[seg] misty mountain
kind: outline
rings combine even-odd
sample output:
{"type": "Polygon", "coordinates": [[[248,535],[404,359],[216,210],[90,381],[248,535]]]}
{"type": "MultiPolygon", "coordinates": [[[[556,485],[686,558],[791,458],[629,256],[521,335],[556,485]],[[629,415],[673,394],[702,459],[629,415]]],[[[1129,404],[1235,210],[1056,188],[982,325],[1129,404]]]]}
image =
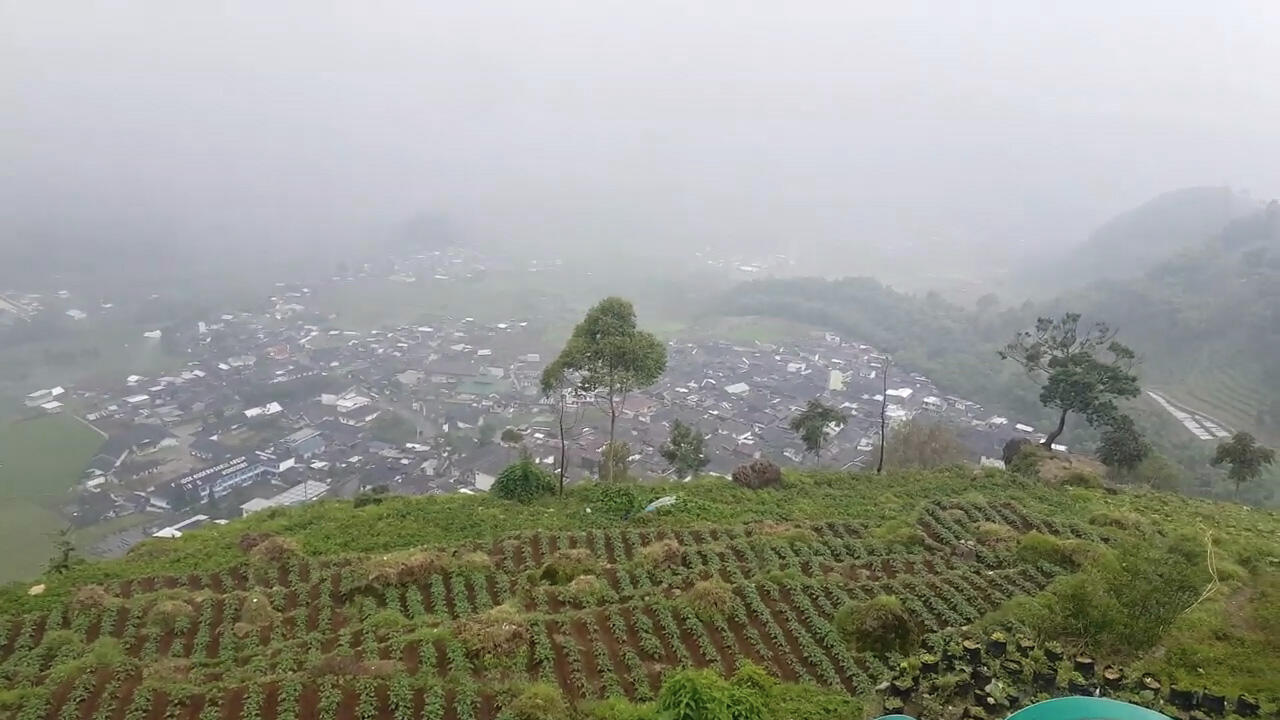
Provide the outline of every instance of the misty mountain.
{"type": "Polygon", "coordinates": [[[1094,230],[1084,242],[1061,251],[1047,263],[1043,256],[1030,259],[1022,272],[1034,278],[1037,288],[1061,291],[1097,280],[1137,277],[1158,264],[1184,251],[1197,247],[1221,230],[1232,220],[1259,209],[1262,203],[1230,188],[1202,186],[1183,188],[1161,194],[1144,203],[1109,220],[1094,230]]]}

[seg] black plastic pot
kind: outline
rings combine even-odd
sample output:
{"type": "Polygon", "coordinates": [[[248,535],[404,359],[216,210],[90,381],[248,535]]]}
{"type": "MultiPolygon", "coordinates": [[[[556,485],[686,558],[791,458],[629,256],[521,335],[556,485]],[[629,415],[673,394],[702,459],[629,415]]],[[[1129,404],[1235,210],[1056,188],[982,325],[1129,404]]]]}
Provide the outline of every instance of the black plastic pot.
{"type": "Polygon", "coordinates": [[[1049,645],[1044,648],[1044,652],[1047,660],[1052,663],[1057,663],[1063,659],[1064,655],[1060,647],[1056,647],[1055,645],[1049,645]]]}
{"type": "Polygon", "coordinates": [[[1179,709],[1188,710],[1193,708],[1197,703],[1196,691],[1182,688],[1176,685],[1169,686],[1169,702],[1179,709]]]}
{"type": "Polygon", "coordinates": [[[1226,696],[1213,693],[1207,690],[1203,690],[1200,695],[1199,704],[1200,709],[1213,715],[1221,715],[1225,714],[1226,708],[1226,696]]]}
{"type": "Polygon", "coordinates": [[[1057,679],[1057,672],[1053,670],[1040,670],[1035,673],[1034,678],[1034,682],[1035,686],[1038,690],[1047,691],[1051,690],[1056,685],[1057,679]]]}
{"type": "Polygon", "coordinates": [[[1068,682],[1068,688],[1069,692],[1075,695],[1086,696],[1094,696],[1094,685],[1087,681],[1078,681],[1073,679],[1068,682]]]}
{"type": "Polygon", "coordinates": [[[1025,657],[1035,650],[1036,646],[1035,641],[1024,637],[1017,640],[1017,647],[1020,654],[1025,657]]]}
{"type": "Polygon", "coordinates": [[[970,677],[977,688],[983,688],[990,683],[993,678],[992,670],[984,665],[976,665],[970,673],[970,677]]]}
{"type": "Polygon", "coordinates": [[[1251,717],[1255,716],[1259,713],[1260,709],[1258,701],[1250,695],[1242,694],[1238,696],[1235,705],[1235,714],[1245,717],[1251,717]]]}
{"type": "Polygon", "coordinates": [[[1003,657],[1007,648],[1007,639],[993,637],[988,639],[987,647],[987,651],[990,656],[997,658],[1003,657]]]}
{"type": "Polygon", "coordinates": [[[1008,676],[1015,677],[1021,674],[1023,666],[1021,661],[1011,658],[1007,658],[1001,661],[1000,666],[1001,671],[1008,676]]]}
{"type": "Polygon", "coordinates": [[[1095,661],[1090,657],[1086,655],[1077,655],[1074,660],[1073,666],[1073,670],[1079,673],[1086,678],[1092,678],[1095,672],[1095,661]]]}
{"type": "Polygon", "coordinates": [[[890,690],[896,697],[905,698],[909,697],[916,687],[916,683],[913,678],[901,677],[891,681],[890,690]]]}
{"type": "Polygon", "coordinates": [[[1124,669],[1109,665],[1103,668],[1102,677],[1103,685],[1108,688],[1114,690],[1120,688],[1123,682],[1124,676],[1124,669]]]}
{"type": "Polygon", "coordinates": [[[1143,689],[1149,690],[1158,694],[1162,689],[1162,685],[1158,678],[1149,673],[1144,673],[1141,678],[1140,685],[1143,689]]]}
{"type": "Polygon", "coordinates": [[[965,639],[962,644],[966,657],[971,664],[978,664],[981,660],[982,649],[980,644],[975,641],[970,639],[965,639]]]}

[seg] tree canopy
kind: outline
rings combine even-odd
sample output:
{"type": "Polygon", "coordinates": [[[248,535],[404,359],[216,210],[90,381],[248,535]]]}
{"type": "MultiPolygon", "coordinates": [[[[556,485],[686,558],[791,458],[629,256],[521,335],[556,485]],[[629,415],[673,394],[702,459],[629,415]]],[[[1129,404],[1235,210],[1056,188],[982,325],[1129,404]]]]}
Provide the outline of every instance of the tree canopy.
{"type": "Polygon", "coordinates": [[[842,425],[847,422],[847,415],[817,399],[811,399],[803,411],[792,417],[788,427],[799,436],[807,451],[815,456],[815,464],[820,464],[822,449],[825,443],[827,428],[831,425],[842,425]]]}
{"type": "Polygon", "coordinates": [[[954,430],[942,423],[917,417],[891,428],[886,446],[886,466],[893,469],[930,469],[961,462],[969,456],[969,452],[956,436],[954,430]]]}
{"type": "Polygon", "coordinates": [[[1047,447],[1052,445],[1064,431],[1068,413],[1083,414],[1089,424],[1096,427],[1107,425],[1119,415],[1115,399],[1136,397],[1139,392],[1138,378],[1133,371],[1137,357],[1132,350],[1115,339],[1116,332],[1100,321],[1081,333],[1079,313],[1066,313],[1060,318],[1040,317],[1032,330],[1020,331],[998,354],[1002,359],[1013,360],[1041,383],[1040,401],[1045,407],[1059,410],[1058,425],[1046,437],[1042,444],[1047,447]]]}
{"type": "Polygon", "coordinates": [[[1138,467],[1152,452],[1152,447],[1139,430],[1132,418],[1127,415],[1117,415],[1102,433],[1097,451],[1098,458],[1107,466],[1118,470],[1131,471],[1138,467]]]}
{"type": "Polygon", "coordinates": [[[704,451],[704,438],[701,431],[676,419],[671,426],[669,441],[660,448],[660,454],[681,479],[695,474],[705,468],[709,462],[704,451]]]}
{"type": "Polygon", "coordinates": [[[1214,466],[1225,464],[1229,465],[1228,478],[1233,481],[1238,496],[1240,484],[1255,479],[1261,475],[1265,466],[1272,464],[1276,458],[1276,450],[1260,445],[1249,432],[1236,432],[1230,440],[1219,445],[1211,461],[1214,466]]]}
{"type": "Polygon", "coordinates": [[[555,484],[552,477],[535,463],[531,457],[526,453],[516,462],[505,467],[496,479],[491,489],[492,494],[498,497],[519,502],[527,502],[555,491],[555,484]]]}

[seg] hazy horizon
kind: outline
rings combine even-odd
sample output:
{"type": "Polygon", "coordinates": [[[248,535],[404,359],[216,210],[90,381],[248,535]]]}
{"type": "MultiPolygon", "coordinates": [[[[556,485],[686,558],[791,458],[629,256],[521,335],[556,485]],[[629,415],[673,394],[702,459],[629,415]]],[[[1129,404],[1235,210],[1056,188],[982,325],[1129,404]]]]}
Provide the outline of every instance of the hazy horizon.
{"type": "Polygon", "coordinates": [[[103,252],[143,245],[142,262],[160,251],[207,247],[220,259],[252,260],[309,244],[319,248],[368,244],[421,212],[443,217],[468,241],[494,245],[674,253],[692,247],[792,252],[807,268],[883,275],[905,262],[929,272],[961,272],[1084,238],[1095,226],[1159,193],[1190,185],[1230,185],[1262,198],[1280,195],[1280,86],[1268,79],[1279,58],[1280,10],[1274,4],[1082,3],[1047,10],[1018,3],[877,5],[840,3],[745,4],[609,3],[475,4],[242,2],[197,6],[154,2],[71,5],[6,1],[0,4],[3,93],[0,248],[20,262],[51,247],[92,246],[103,252]]]}

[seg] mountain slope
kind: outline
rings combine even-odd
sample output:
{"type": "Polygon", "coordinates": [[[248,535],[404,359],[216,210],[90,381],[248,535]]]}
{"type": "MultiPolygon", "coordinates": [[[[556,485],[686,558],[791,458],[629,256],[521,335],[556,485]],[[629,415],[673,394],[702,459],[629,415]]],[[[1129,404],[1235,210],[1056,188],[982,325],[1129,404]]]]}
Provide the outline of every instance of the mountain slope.
{"type": "MultiPolygon", "coordinates": [[[[1228,694],[1253,692],[1269,712],[1280,699],[1277,635],[1267,636],[1280,611],[1279,572],[1266,560],[1280,555],[1280,515],[1161,494],[1058,489],[1007,474],[960,469],[879,476],[813,473],[787,475],[784,489],[749,491],[718,479],[664,486],[589,485],[527,506],[481,496],[394,498],[358,509],[340,500],[258,515],[221,527],[202,528],[174,541],[150,541],[122,560],[86,565],[47,579],[40,595],[15,586],[0,595],[0,712],[23,718],[105,717],[168,718],[493,718],[532,693],[552,693],[591,717],[654,717],[646,705],[675,667],[706,667],[725,674],[750,661],[783,683],[766,695],[781,717],[857,717],[863,694],[898,673],[896,656],[852,647],[836,629],[840,607],[882,594],[894,595],[928,634],[925,645],[944,655],[963,626],[1002,627],[1098,653],[1100,659],[1156,672],[1166,682],[1190,682],[1228,694]],[[1221,583],[1188,616],[1182,613],[1212,580],[1204,562],[1208,530],[1221,583]],[[668,493],[678,502],[657,512],[631,515],[635,508],[668,493]],[[607,714],[595,701],[623,697],[643,704],[622,715],[615,699],[607,714]]],[[[1022,652],[1028,667],[1057,668],[1042,654],[1022,652]]]]}

